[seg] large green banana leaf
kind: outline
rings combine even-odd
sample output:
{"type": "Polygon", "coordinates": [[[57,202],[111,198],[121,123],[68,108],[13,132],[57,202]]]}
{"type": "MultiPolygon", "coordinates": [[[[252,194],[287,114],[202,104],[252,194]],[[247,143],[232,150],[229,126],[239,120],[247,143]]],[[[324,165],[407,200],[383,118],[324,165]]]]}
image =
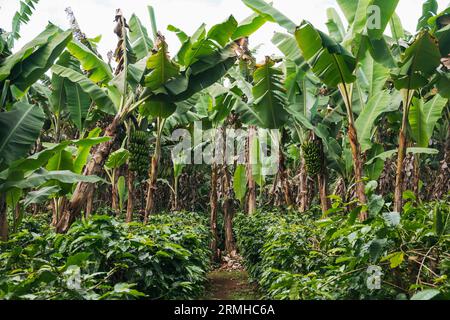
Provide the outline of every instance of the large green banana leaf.
{"type": "Polygon", "coordinates": [[[65,32],[59,33],[50,38],[47,44],[41,47],[33,53],[26,59],[16,65],[13,69],[9,78],[12,84],[23,92],[24,92],[34,83],[39,80],[44,73],[48,71],[55,61],[63,51],[68,43],[72,38],[72,34],[70,30],[65,32]]]}
{"type": "Polygon", "coordinates": [[[415,90],[426,85],[431,74],[435,72],[436,68],[439,66],[441,57],[439,49],[438,42],[435,37],[431,35],[428,31],[422,31],[417,37],[412,45],[406,49],[399,67],[393,74],[394,82],[396,89],[401,90],[399,89],[415,90]]]}
{"type": "Polygon", "coordinates": [[[228,71],[236,62],[236,53],[233,48],[233,45],[229,45],[223,49],[217,51],[193,65],[186,71],[181,73],[179,77],[170,81],[164,86],[167,90],[170,96],[170,100],[173,102],[179,102],[187,99],[191,97],[195,94],[209,87],[226,75],[228,71]]]}
{"type": "Polygon", "coordinates": [[[92,183],[96,183],[101,182],[106,183],[105,180],[97,176],[87,176],[74,173],[70,171],[48,171],[44,169],[39,169],[39,170],[26,177],[25,179],[21,179],[16,181],[7,181],[3,183],[0,183],[0,192],[4,192],[12,188],[25,189],[36,188],[50,181],[54,180],[64,184],[71,184],[79,182],[92,183]]]}
{"type": "Polygon", "coordinates": [[[72,41],[67,44],[67,49],[75,58],[79,60],[83,69],[88,72],[89,77],[93,82],[98,83],[106,83],[111,80],[113,76],[109,65],[102,60],[94,53],[88,48],[82,44],[76,41],[72,41]]]}
{"type": "Polygon", "coordinates": [[[374,95],[373,95],[355,122],[355,126],[357,130],[358,139],[361,145],[362,152],[363,152],[371,148],[372,144],[371,140],[372,134],[372,130],[375,125],[375,122],[380,115],[387,111],[388,106],[392,98],[391,94],[387,91],[382,91],[374,95]]]}
{"type": "Polygon", "coordinates": [[[140,60],[147,56],[153,47],[153,43],[149,36],[147,29],[143,25],[138,17],[134,14],[130,17],[129,24],[130,28],[129,35],[129,39],[134,52],[136,56],[137,60],[140,60]]]}
{"type": "Polygon", "coordinates": [[[368,36],[372,39],[378,40],[382,38],[386,28],[395,12],[397,5],[398,7],[399,0],[388,0],[390,1],[382,0],[373,0],[369,3],[371,7],[380,9],[374,12],[376,15],[372,16],[378,20],[375,25],[379,23],[379,26],[372,26],[369,20],[368,27],[368,36]]]}
{"type": "Polygon", "coordinates": [[[45,115],[38,105],[33,106],[24,102],[17,102],[9,112],[4,112],[0,113],[0,166],[7,165],[21,157],[25,156],[37,139],[44,124],[45,115]]]}
{"type": "Polygon", "coordinates": [[[353,74],[356,67],[356,60],[347,50],[323,33],[317,30],[308,22],[304,21],[294,34],[303,56],[311,66],[314,73],[328,86],[335,87],[339,84],[349,84],[354,82],[356,78],[353,74]]]}
{"type": "Polygon", "coordinates": [[[88,78],[82,74],[69,68],[64,67],[59,65],[54,65],[52,68],[52,72],[57,75],[70,81],[75,84],[79,85],[82,91],[89,95],[90,97],[96,104],[100,110],[108,114],[115,115],[116,113],[116,109],[114,104],[106,93],[98,86],[88,78]]]}
{"type": "Polygon", "coordinates": [[[254,33],[258,30],[266,23],[266,19],[258,14],[254,14],[241,21],[234,32],[232,36],[232,40],[236,40],[240,38],[248,37],[254,33]]]}
{"type": "MultiPolygon", "coordinates": [[[[369,165],[373,163],[378,159],[380,159],[384,161],[392,157],[397,153],[398,153],[398,149],[393,149],[395,150],[390,150],[379,154],[373,158],[366,162],[366,165],[369,165]]],[[[420,148],[416,147],[418,148],[407,148],[407,153],[416,154],[429,154],[434,155],[439,154],[439,150],[435,149],[427,148],[420,148]]]]}
{"type": "Polygon", "coordinates": [[[414,98],[409,115],[409,121],[413,138],[417,143],[417,147],[427,148],[437,122],[441,117],[442,111],[449,101],[437,94],[435,97],[426,103],[424,103],[422,99],[414,98]]]}
{"type": "Polygon", "coordinates": [[[158,52],[154,54],[148,59],[147,64],[147,69],[151,70],[150,73],[145,76],[145,86],[153,91],[159,88],[165,84],[169,80],[179,75],[179,66],[175,63],[169,58],[167,48],[167,43],[161,42],[158,49],[158,52]]]}
{"type": "Polygon", "coordinates": [[[51,38],[61,31],[58,27],[50,23],[46,28],[46,29],[30,42],[26,44],[23,48],[16,53],[7,57],[0,65],[0,82],[8,78],[11,74],[12,69],[18,64],[27,60],[31,55],[49,42],[51,38]]]}
{"type": "Polygon", "coordinates": [[[285,108],[287,104],[287,98],[284,91],[283,80],[283,72],[279,69],[274,67],[274,61],[268,60],[265,64],[259,67],[254,73],[254,80],[253,95],[254,99],[253,103],[253,107],[255,111],[259,116],[262,121],[262,128],[275,129],[282,127],[287,120],[288,114],[285,108]]]}
{"type": "Polygon", "coordinates": [[[254,11],[259,14],[263,17],[268,21],[274,22],[278,24],[292,34],[296,28],[296,24],[283,14],[276,9],[270,4],[263,0],[243,0],[243,3],[254,11]]]}
{"type": "Polygon", "coordinates": [[[82,131],[84,127],[84,123],[88,115],[91,103],[89,95],[82,90],[80,86],[77,83],[67,82],[65,84],[66,104],[67,110],[69,113],[70,118],[79,130],[82,131]]]}
{"type": "Polygon", "coordinates": [[[436,0],[425,0],[422,6],[422,15],[418,21],[417,30],[418,31],[424,28],[428,27],[428,20],[432,17],[436,15],[438,10],[438,4],[436,0]]]}

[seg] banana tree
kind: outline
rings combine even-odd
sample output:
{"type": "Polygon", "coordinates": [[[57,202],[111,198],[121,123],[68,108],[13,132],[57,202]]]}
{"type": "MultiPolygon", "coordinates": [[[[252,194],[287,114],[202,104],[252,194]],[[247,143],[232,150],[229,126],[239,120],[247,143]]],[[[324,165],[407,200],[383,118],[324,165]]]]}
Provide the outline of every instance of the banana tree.
{"type": "Polygon", "coordinates": [[[403,99],[403,111],[402,122],[399,136],[396,180],[395,184],[394,205],[394,210],[401,213],[403,201],[403,182],[404,178],[403,165],[408,145],[408,136],[407,132],[408,122],[411,106],[415,93],[421,88],[427,85],[430,77],[433,75],[440,63],[441,55],[439,49],[439,45],[435,37],[425,30],[418,34],[415,40],[406,50],[402,57],[399,67],[392,76],[394,80],[395,88],[401,92],[403,99]]]}
{"type": "Polygon", "coordinates": [[[167,56],[167,46],[163,37],[159,34],[156,40],[157,50],[148,60],[147,67],[150,71],[145,77],[144,85],[145,89],[143,95],[148,97],[141,110],[144,116],[153,116],[157,122],[156,143],[155,152],[152,158],[151,169],[145,213],[145,222],[154,209],[154,196],[161,145],[161,134],[167,118],[175,112],[178,103],[209,87],[223,77],[234,64],[242,50],[235,40],[248,36],[259,28],[260,22],[247,19],[240,24],[234,19],[231,15],[227,20],[212,27],[208,32],[203,24],[190,38],[180,31],[177,32],[184,35],[180,38],[183,42],[174,62],[167,56]]]}
{"type": "MultiPolygon", "coordinates": [[[[0,123],[2,124],[0,134],[0,169],[5,170],[15,161],[28,153],[38,137],[45,121],[45,116],[40,106],[27,103],[27,94],[30,89],[48,70],[64,49],[66,45],[71,39],[70,31],[65,32],[50,23],[43,32],[17,52],[12,54],[12,47],[14,40],[18,38],[18,31],[22,22],[27,22],[32,9],[19,12],[15,15],[13,26],[13,32],[6,37],[2,34],[2,44],[0,64],[0,123]]],[[[4,240],[7,236],[8,228],[5,208],[6,200],[2,192],[0,198],[0,222],[1,236],[4,240]]],[[[33,2],[28,1],[24,3],[23,10],[27,6],[33,6],[33,2]]]]}
{"type": "MultiPolygon", "coordinates": [[[[337,87],[339,90],[343,99],[348,119],[348,137],[351,147],[356,185],[356,194],[361,204],[366,204],[365,190],[363,179],[363,162],[361,156],[361,146],[359,142],[355,124],[353,109],[353,84],[356,79],[354,73],[356,69],[356,60],[347,50],[323,33],[317,30],[308,22],[303,22],[294,34],[303,56],[309,63],[314,73],[329,87],[337,87]]],[[[367,214],[363,210],[360,216],[360,220],[367,220],[367,214]]]]}

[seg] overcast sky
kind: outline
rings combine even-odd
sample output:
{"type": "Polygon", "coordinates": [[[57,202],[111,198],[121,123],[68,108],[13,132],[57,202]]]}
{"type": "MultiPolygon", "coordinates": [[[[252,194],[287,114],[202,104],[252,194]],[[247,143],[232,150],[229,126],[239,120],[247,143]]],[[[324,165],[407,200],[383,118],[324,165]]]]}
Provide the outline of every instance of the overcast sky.
{"type": "MultiPolygon", "coordinates": [[[[81,27],[88,37],[103,36],[100,46],[100,52],[104,55],[110,50],[114,49],[117,41],[113,31],[115,9],[121,8],[128,18],[133,12],[137,14],[150,31],[150,24],[146,7],[151,4],[155,9],[158,25],[158,29],[165,34],[169,44],[170,51],[175,54],[180,44],[175,36],[167,30],[167,25],[172,24],[191,34],[203,22],[210,26],[224,20],[232,13],[239,22],[252,13],[240,0],[80,0],[40,0],[35,14],[29,24],[22,28],[22,38],[16,45],[16,50],[22,45],[43,30],[49,20],[63,28],[70,27],[64,9],[71,6],[81,27]]],[[[325,29],[327,7],[337,7],[335,0],[273,0],[274,6],[298,24],[303,19],[308,20],[321,29],[325,29]]],[[[400,0],[397,12],[407,30],[414,31],[418,20],[421,14],[423,0],[400,0]]],[[[275,24],[269,23],[257,32],[251,39],[251,46],[262,44],[258,56],[270,55],[277,52],[270,42],[273,32],[280,29],[275,24]]],[[[19,7],[19,0],[0,0],[0,14],[1,18],[0,27],[9,30],[12,17],[14,13],[19,7]]],[[[441,10],[445,8],[450,0],[438,0],[441,10]]]]}

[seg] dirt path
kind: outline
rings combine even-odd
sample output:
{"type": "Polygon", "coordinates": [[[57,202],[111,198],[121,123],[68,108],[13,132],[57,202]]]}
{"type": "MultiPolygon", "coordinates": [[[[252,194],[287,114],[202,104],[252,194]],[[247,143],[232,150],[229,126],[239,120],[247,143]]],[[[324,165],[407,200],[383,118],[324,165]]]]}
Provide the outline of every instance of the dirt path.
{"type": "Polygon", "coordinates": [[[260,298],[256,286],[249,283],[247,271],[241,270],[235,270],[231,271],[225,270],[217,270],[210,273],[208,277],[209,282],[203,300],[259,300],[260,298]]]}

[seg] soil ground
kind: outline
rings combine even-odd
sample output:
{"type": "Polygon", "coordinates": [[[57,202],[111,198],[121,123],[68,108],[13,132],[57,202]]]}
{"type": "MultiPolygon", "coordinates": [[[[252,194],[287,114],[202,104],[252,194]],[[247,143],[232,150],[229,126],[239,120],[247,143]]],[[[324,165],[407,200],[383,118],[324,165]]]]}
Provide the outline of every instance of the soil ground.
{"type": "Polygon", "coordinates": [[[215,270],[208,275],[208,284],[206,289],[206,293],[202,300],[258,300],[262,298],[258,293],[257,286],[249,283],[247,271],[243,270],[215,270]]]}

